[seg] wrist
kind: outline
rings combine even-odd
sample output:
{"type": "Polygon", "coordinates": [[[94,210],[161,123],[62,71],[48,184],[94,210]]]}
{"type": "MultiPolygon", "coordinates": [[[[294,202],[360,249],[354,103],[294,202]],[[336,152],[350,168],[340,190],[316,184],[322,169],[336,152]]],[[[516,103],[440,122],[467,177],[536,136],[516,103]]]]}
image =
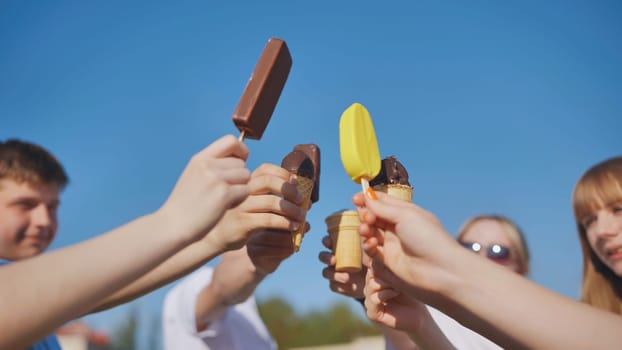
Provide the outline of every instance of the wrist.
{"type": "Polygon", "coordinates": [[[261,282],[265,275],[259,271],[249,258],[246,251],[246,247],[237,250],[229,251],[222,255],[221,261],[215,268],[213,277],[210,286],[213,295],[218,302],[228,306],[234,305],[245,301],[254,291],[257,285],[261,282]]]}
{"type": "Polygon", "coordinates": [[[251,261],[251,265],[249,267],[249,272],[252,277],[251,278],[253,284],[257,285],[265,278],[271,273],[266,269],[261,268],[251,261]]]}
{"type": "Polygon", "coordinates": [[[148,227],[141,230],[146,230],[150,232],[149,237],[154,240],[159,238],[166,242],[166,244],[172,247],[175,247],[175,250],[179,250],[189,245],[193,242],[192,238],[181,230],[179,225],[176,221],[174,217],[165,211],[159,210],[137,219],[146,223],[148,227]]]}
{"type": "Polygon", "coordinates": [[[196,235],[183,227],[183,216],[175,215],[175,213],[164,206],[156,211],[146,216],[153,222],[158,231],[162,232],[172,239],[181,246],[186,246],[196,241],[196,235]]]}
{"type": "Polygon", "coordinates": [[[257,282],[258,283],[260,282],[270,274],[269,272],[262,270],[261,270],[256,267],[255,268],[253,272],[254,278],[257,282]]]}
{"type": "Polygon", "coordinates": [[[201,241],[212,251],[217,255],[219,255],[231,251],[231,247],[230,249],[223,240],[219,238],[220,235],[218,225],[211,230],[205,234],[201,241]]]}
{"type": "Polygon", "coordinates": [[[447,253],[447,257],[452,255],[453,259],[448,259],[443,265],[443,273],[437,274],[438,277],[431,292],[431,299],[429,304],[447,313],[453,313],[463,305],[466,295],[474,288],[472,274],[473,271],[478,271],[477,267],[471,264],[472,261],[479,262],[479,257],[461,247],[451,247],[455,251],[447,253]]]}

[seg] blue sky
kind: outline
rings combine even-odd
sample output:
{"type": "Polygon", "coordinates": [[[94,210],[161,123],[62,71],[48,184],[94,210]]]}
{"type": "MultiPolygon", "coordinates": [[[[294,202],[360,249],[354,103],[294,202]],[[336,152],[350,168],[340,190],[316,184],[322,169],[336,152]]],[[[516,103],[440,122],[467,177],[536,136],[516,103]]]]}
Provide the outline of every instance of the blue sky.
{"type": "MultiPolygon", "coordinates": [[[[256,290],[259,299],[281,294],[301,312],[322,308],[344,298],[331,292],[321,274],[322,264],[317,260],[325,230],[323,218],[337,209],[350,207],[350,196],[359,189],[345,173],[339,159],[338,123],[341,112],[355,101],[364,104],[372,115],[382,156],[396,155],[409,171],[417,203],[434,212],[452,235],[469,216],[481,213],[502,213],[514,219],[525,231],[532,254],[532,280],[576,299],[581,277],[581,257],[570,204],[572,188],[583,171],[600,160],[620,154],[622,123],[622,21],[622,5],[615,1],[523,1],[511,4],[492,1],[419,1],[401,2],[329,1],[219,2],[210,1],[138,2],[14,1],[0,2],[0,139],[16,137],[42,144],[63,160],[72,182],[63,195],[60,213],[61,227],[53,249],[85,240],[158,208],[167,195],[190,156],[220,136],[238,133],[230,117],[267,38],[275,35],[287,41],[294,61],[290,77],[262,141],[246,141],[251,151],[248,166],[252,169],[264,162],[277,163],[296,143],[318,143],[322,152],[322,172],[320,200],[307,216],[313,230],[305,237],[301,252],[290,258],[256,290]]],[[[110,329],[127,314],[128,305],[87,318],[96,327],[110,329]]],[[[156,315],[168,286],[133,303],[142,311],[156,315]]]]}

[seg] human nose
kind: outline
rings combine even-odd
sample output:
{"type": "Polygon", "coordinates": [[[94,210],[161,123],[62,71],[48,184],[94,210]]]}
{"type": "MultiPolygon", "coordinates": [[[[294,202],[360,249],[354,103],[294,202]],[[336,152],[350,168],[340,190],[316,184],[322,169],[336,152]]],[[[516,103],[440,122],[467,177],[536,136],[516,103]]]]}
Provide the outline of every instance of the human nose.
{"type": "Polygon", "coordinates": [[[32,215],[32,219],[35,226],[40,227],[50,227],[54,224],[55,220],[54,215],[47,205],[40,204],[33,210],[32,215]]]}
{"type": "Polygon", "coordinates": [[[617,235],[620,231],[620,219],[616,218],[612,213],[606,212],[602,212],[604,213],[600,213],[597,221],[596,232],[597,236],[602,237],[608,237],[617,235]]]}

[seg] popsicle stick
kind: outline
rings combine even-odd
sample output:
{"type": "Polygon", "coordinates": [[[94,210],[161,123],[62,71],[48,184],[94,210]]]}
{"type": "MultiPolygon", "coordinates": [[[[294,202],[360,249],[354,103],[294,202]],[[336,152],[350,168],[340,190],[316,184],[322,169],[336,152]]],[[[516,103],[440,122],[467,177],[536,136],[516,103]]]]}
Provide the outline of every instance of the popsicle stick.
{"type": "Polygon", "coordinates": [[[376,200],[377,198],[377,196],[375,192],[371,186],[370,188],[367,178],[361,178],[361,181],[362,189],[365,195],[367,195],[369,199],[376,200]]]}
{"type": "Polygon", "coordinates": [[[243,142],[245,138],[246,130],[242,130],[239,137],[239,141],[243,142]]]}

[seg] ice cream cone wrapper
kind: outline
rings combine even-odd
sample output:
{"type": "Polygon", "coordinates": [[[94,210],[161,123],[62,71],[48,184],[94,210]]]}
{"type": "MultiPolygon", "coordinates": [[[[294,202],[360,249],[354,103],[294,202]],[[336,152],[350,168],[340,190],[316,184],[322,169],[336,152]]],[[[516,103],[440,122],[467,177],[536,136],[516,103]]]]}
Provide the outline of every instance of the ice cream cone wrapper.
{"type": "Polygon", "coordinates": [[[372,187],[376,191],[386,193],[391,196],[410,202],[412,201],[413,192],[413,188],[407,185],[395,184],[391,184],[387,185],[379,185],[372,187]]]}
{"type": "Polygon", "coordinates": [[[332,214],[325,219],[328,231],[333,242],[333,250],[336,260],[335,270],[339,272],[356,272],[361,269],[362,259],[361,239],[358,230],[360,223],[357,211],[347,210],[332,214]]]}
{"type": "MultiPolygon", "coordinates": [[[[303,207],[308,210],[310,207],[310,200],[311,194],[314,184],[313,180],[303,176],[297,176],[297,184],[296,186],[299,192],[303,195],[304,199],[303,203],[303,207]]],[[[292,240],[295,252],[299,251],[304,234],[305,226],[304,220],[301,226],[298,230],[292,232],[292,240]]]]}

